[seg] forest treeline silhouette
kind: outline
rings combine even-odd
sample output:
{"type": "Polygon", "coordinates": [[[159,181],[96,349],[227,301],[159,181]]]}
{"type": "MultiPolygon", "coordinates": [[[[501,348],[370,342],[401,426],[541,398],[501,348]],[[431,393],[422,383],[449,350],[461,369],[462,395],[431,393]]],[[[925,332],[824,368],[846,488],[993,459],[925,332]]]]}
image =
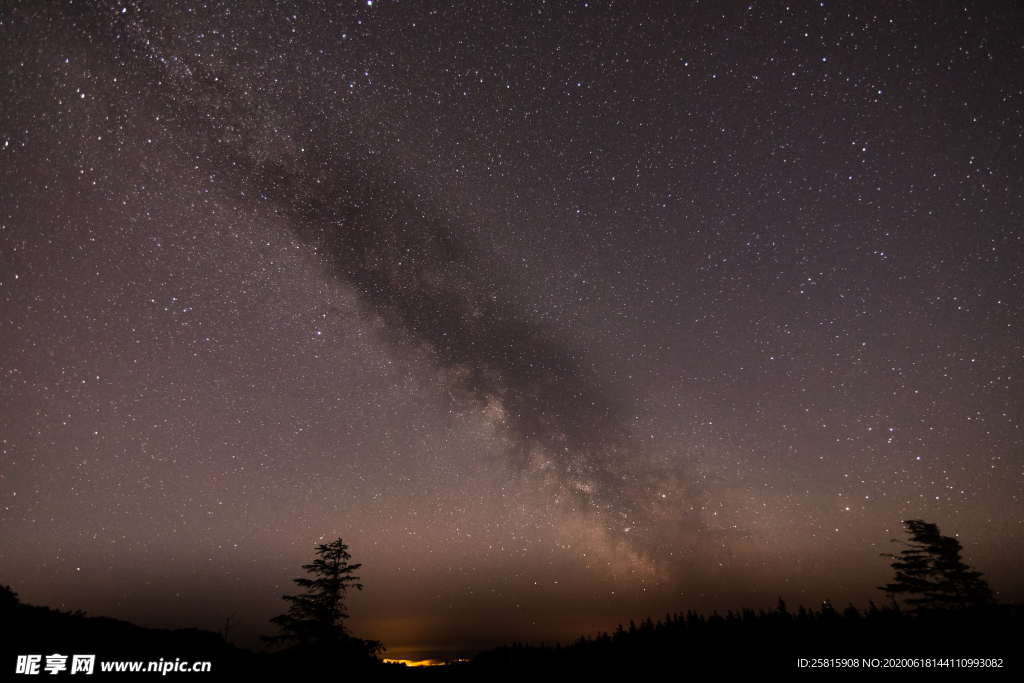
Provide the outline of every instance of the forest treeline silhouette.
{"type": "MultiPolygon", "coordinates": [[[[1021,641],[1022,605],[999,605],[985,579],[962,560],[960,541],[940,534],[937,526],[919,519],[903,522],[910,539],[900,552],[882,554],[892,560],[893,582],[878,588],[887,594],[887,603],[836,608],[827,600],[815,608],[789,608],[781,596],[773,610],[742,609],[707,615],[692,611],[670,612],[658,620],[649,617],[595,636],[583,636],[569,645],[513,644],[478,653],[473,658],[440,669],[492,675],[503,672],[660,669],[677,666],[681,672],[718,673],[725,671],[789,671],[818,660],[857,660],[858,667],[875,660],[878,667],[900,658],[949,659],[951,666],[984,658],[1010,668],[1016,660],[1007,659],[1021,641]]],[[[229,644],[223,634],[197,629],[170,630],[143,628],[124,621],[25,604],[9,586],[0,586],[0,621],[9,635],[3,642],[9,655],[4,666],[14,666],[17,655],[65,653],[97,654],[97,660],[152,660],[170,657],[212,661],[215,670],[235,677],[247,675],[295,676],[300,675],[424,675],[397,664],[385,664],[383,643],[358,637],[347,629],[347,591],[363,589],[347,546],[340,538],[317,546],[313,560],[302,567],[306,575],[292,580],[303,591],[282,597],[289,609],[271,620],[278,632],[263,638],[268,647],[258,653],[229,644]]]]}
{"type": "Polygon", "coordinates": [[[856,659],[861,667],[863,658],[960,658],[1001,657],[1008,668],[1012,663],[1007,657],[1020,642],[1022,606],[991,605],[981,608],[942,609],[915,614],[895,606],[878,606],[871,602],[865,610],[850,605],[839,611],[826,601],[817,610],[800,607],[791,611],[780,598],[778,608],[772,611],[744,609],[709,616],[693,612],[670,614],[656,621],[649,618],[594,637],[583,637],[569,645],[537,646],[517,643],[478,654],[472,662],[480,670],[562,670],[679,667],[680,671],[715,673],[726,671],[785,671],[797,669],[799,658],[856,659]]]}

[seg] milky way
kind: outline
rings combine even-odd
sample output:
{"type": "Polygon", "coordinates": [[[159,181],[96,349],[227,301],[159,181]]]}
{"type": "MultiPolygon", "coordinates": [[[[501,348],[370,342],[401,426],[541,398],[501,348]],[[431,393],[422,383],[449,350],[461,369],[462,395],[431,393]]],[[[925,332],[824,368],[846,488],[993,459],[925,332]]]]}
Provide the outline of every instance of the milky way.
{"type": "MultiPolygon", "coordinates": [[[[445,370],[454,391],[497,418],[495,424],[512,437],[511,454],[518,466],[553,474],[556,485],[584,516],[595,516],[612,537],[621,537],[651,560],[667,546],[690,543],[703,525],[682,479],[681,467],[652,461],[645,443],[630,434],[618,402],[583,365],[585,361],[569,344],[522,311],[501,284],[507,269],[487,254],[485,237],[472,244],[457,220],[407,189],[367,154],[358,141],[343,133],[334,113],[290,121],[280,107],[242,88],[237,75],[160,44],[161,32],[136,9],[97,15],[85,15],[85,21],[103,26],[110,44],[101,47],[130,74],[161,84],[149,114],[177,125],[182,153],[197,160],[202,171],[217,177],[220,187],[285,219],[290,228],[321,255],[331,276],[358,292],[370,314],[382,317],[397,341],[425,347],[430,358],[445,370]]],[[[310,45],[302,44],[301,50],[278,58],[297,65],[310,45]]],[[[321,113],[329,106],[314,93],[304,96],[321,113]]],[[[129,110],[132,101],[115,104],[129,110]]]]}

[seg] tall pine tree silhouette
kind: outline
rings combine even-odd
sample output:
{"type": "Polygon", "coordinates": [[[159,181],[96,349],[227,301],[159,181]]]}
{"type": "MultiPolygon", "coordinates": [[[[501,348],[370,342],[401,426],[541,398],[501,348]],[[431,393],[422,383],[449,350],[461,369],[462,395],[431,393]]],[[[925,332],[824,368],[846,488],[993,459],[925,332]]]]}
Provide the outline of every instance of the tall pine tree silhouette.
{"type": "Polygon", "coordinates": [[[351,587],[361,591],[363,587],[355,573],[363,565],[350,563],[351,557],[346,544],[339,538],[329,543],[317,545],[315,561],[302,567],[312,578],[300,577],[292,580],[306,591],[302,594],[281,596],[290,604],[287,612],[270,620],[280,628],[280,635],[262,637],[267,643],[289,646],[295,650],[307,653],[374,660],[383,646],[379,642],[356,638],[350,635],[344,623],[347,618],[346,594],[351,587]]]}

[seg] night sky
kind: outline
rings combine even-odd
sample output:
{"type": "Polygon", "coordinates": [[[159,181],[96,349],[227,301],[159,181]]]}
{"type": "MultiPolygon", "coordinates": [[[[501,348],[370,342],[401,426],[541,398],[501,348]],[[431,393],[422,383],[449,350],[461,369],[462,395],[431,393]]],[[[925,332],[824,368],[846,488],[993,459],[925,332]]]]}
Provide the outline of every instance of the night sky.
{"type": "Polygon", "coordinates": [[[1003,602],[1024,599],[1024,389],[1024,13],[1015,2],[244,2],[24,2],[0,9],[2,104],[0,108],[0,577],[26,601],[148,624],[218,629],[234,614],[233,640],[255,645],[318,542],[344,537],[367,588],[350,599],[352,632],[384,641],[389,657],[447,655],[515,640],[564,640],[665,611],[790,605],[880,601],[901,519],[924,518],[962,541],[967,562],[984,573],[1003,602]]]}

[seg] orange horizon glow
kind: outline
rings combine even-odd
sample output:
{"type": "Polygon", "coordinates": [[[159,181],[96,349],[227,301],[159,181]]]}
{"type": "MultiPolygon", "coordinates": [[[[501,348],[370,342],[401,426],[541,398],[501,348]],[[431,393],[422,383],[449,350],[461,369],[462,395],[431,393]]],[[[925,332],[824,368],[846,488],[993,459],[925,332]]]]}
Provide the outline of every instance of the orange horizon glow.
{"type": "Polygon", "coordinates": [[[468,661],[464,659],[449,660],[429,659],[412,660],[410,659],[392,659],[386,658],[382,661],[387,664],[401,664],[410,667],[419,667],[442,666],[455,662],[468,661]]]}

